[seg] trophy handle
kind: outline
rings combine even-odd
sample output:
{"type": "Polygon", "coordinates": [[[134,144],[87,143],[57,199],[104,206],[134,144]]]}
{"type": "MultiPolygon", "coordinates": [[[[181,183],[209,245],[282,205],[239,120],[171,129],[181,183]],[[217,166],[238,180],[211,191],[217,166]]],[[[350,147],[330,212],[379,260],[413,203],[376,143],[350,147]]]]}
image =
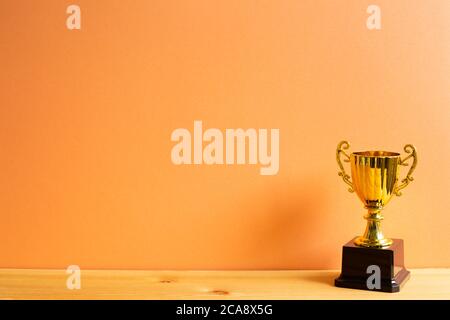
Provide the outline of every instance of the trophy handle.
{"type": "Polygon", "coordinates": [[[399,191],[403,189],[411,182],[415,179],[412,177],[412,173],[413,173],[417,164],[417,154],[416,150],[414,146],[410,144],[408,144],[404,146],[404,151],[409,154],[404,159],[400,159],[400,163],[399,164],[403,166],[408,166],[407,162],[410,158],[414,158],[411,166],[407,174],[406,178],[402,180],[400,185],[397,186],[394,192],[396,196],[400,196],[403,194],[399,191]]]}
{"type": "Polygon", "coordinates": [[[350,176],[346,173],[343,165],[341,161],[341,156],[342,154],[345,158],[344,157],[344,162],[350,162],[350,156],[343,150],[347,150],[350,146],[348,142],[346,141],[341,141],[338,145],[336,151],[336,159],[340,170],[337,174],[342,177],[343,181],[350,187],[348,190],[349,192],[353,192],[354,190],[352,182],[350,180],[350,176]]]}

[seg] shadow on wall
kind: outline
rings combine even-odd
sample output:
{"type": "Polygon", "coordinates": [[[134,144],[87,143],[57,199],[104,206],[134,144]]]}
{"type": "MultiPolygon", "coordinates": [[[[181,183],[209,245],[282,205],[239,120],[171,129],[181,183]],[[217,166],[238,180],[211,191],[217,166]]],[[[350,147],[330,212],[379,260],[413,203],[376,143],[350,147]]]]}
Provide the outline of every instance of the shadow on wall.
{"type": "Polygon", "coordinates": [[[329,255],[325,253],[323,247],[327,246],[326,230],[323,230],[323,223],[327,221],[328,217],[332,213],[327,203],[329,203],[325,186],[318,179],[314,179],[303,179],[301,183],[295,184],[287,182],[281,185],[273,185],[267,196],[272,203],[259,221],[255,221],[255,241],[250,248],[252,256],[258,253],[259,257],[266,269],[277,269],[281,268],[286,269],[316,269],[331,264],[329,255]]]}

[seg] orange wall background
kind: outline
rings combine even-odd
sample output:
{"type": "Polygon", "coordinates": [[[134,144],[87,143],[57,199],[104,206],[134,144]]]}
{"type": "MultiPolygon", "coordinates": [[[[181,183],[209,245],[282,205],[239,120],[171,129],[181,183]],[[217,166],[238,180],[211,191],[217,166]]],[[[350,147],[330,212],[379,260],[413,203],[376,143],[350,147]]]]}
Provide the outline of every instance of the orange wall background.
{"type": "Polygon", "coordinates": [[[33,268],[64,268],[73,263],[85,268],[194,269],[243,269],[340,268],[341,245],[365,230],[364,209],[355,194],[349,194],[339,176],[334,151],[339,140],[349,139],[352,151],[379,149],[402,152],[405,143],[414,143],[420,157],[414,180],[401,197],[391,200],[385,211],[384,231],[387,236],[405,239],[407,267],[450,267],[450,201],[450,150],[450,2],[446,0],[420,1],[316,1],[253,1],[248,0],[214,1],[23,1],[3,0],[0,7],[0,267],[33,268]],[[171,132],[177,128],[192,128],[194,120],[202,120],[204,128],[280,128],[280,172],[274,176],[260,176],[259,165],[174,166],[171,161],[171,132]],[[81,7],[82,30],[66,30],[66,7],[74,2],[81,7]],[[366,26],[368,4],[379,4],[382,14],[382,31],[369,31],[366,26]]]}

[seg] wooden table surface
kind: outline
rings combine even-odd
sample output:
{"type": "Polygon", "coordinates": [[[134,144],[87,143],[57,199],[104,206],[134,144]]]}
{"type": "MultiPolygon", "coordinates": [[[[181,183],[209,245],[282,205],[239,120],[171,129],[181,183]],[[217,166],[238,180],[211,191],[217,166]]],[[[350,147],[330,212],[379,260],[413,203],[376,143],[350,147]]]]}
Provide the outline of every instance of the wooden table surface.
{"type": "Polygon", "coordinates": [[[0,269],[0,299],[450,299],[450,269],[411,269],[411,277],[399,293],[384,293],[338,288],[333,286],[333,282],[339,271],[174,271],[81,270],[81,289],[67,289],[66,282],[69,275],[63,270],[7,269],[0,269]]]}

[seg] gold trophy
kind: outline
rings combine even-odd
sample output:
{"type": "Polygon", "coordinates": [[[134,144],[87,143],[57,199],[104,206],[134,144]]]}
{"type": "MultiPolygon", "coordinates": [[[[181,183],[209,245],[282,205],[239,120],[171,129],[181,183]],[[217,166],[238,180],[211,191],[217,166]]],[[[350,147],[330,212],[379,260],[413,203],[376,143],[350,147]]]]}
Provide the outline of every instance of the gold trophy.
{"type": "Polygon", "coordinates": [[[340,170],[338,174],[349,187],[348,191],[356,193],[368,211],[365,217],[367,224],[364,234],[350,241],[343,247],[342,272],[339,278],[335,280],[335,285],[340,287],[391,292],[397,292],[408,278],[409,273],[404,266],[403,255],[403,240],[386,238],[381,229],[381,223],[383,219],[382,210],[394,195],[400,196],[402,191],[413,179],[412,174],[417,164],[417,155],[415,147],[409,143],[403,148],[407,155],[402,159],[398,152],[374,151],[354,152],[349,155],[346,151],[349,147],[348,141],[343,141],[338,144],[336,152],[336,159],[340,170]],[[380,288],[373,288],[367,284],[367,279],[371,275],[367,270],[373,270],[373,266],[380,268],[380,288]],[[412,158],[412,163],[405,178],[399,183],[399,172],[401,166],[407,166],[412,158]],[[351,176],[346,173],[341,158],[346,162],[350,162],[351,176]]]}

